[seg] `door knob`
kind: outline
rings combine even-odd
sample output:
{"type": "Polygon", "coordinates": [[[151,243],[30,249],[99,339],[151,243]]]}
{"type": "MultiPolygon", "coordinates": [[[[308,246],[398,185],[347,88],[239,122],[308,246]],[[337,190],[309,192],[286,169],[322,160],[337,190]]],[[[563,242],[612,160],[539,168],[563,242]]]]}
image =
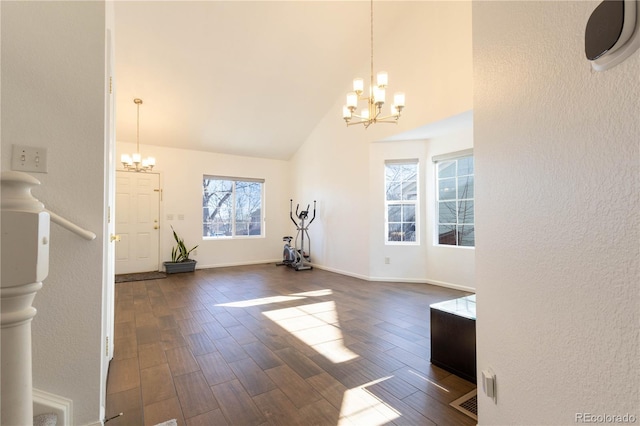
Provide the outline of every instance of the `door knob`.
{"type": "Polygon", "coordinates": [[[110,242],[119,242],[121,239],[120,235],[116,235],[112,234],[110,236],[110,242]]]}
{"type": "Polygon", "coordinates": [[[159,226],[158,225],[154,225],[154,229],[157,229],[155,230],[159,229],[159,226]]]}

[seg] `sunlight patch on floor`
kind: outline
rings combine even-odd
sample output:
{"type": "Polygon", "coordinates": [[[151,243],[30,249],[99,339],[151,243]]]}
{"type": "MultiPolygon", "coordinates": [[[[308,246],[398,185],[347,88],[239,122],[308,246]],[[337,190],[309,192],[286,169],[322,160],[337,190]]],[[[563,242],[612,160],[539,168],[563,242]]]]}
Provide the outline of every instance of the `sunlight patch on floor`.
{"type": "Polygon", "coordinates": [[[364,424],[373,426],[384,425],[402,416],[399,412],[366,389],[367,387],[391,378],[393,376],[388,376],[348,390],[344,393],[338,425],[343,425],[364,424]]]}
{"type": "Polygon", "coordinates": [[[333,293],[331,289],[325,289],[321,290],[318,290],[306,292],[298,293],[294,293],[290,295],[292,296],[315,297],[328,296],[333,294],[333,293]]]}
{"type": "Polygon", "coordinates": [[[262,312],[267,317],[325,357],[335,363],[347,362],[360,356],[345,347],[342,332],[337,325],[337,313],[334,301],[307,304],[299,307],[286,308],[262,312]]]}
{"type": "Polygon", "coordinates": [[[278,303],[296,300],[300,300],[309,297],[318,297],[332,295],[333,293],[331,289],[318,290],[291,294],[287,296],[276,296],[253,299],[242,301],[217,304],[214,306],[227,307],[235,307],[240,308],[264,305],[269,304],[278,303]]]}
{"type": "Polygon", "coordinates": [[[409,370],[409,374],[410,373],[437,387],[446,392],[449,393],[449,390],[440,385],[436,383],[430,379],[418,373],[413,371],[414,370],[409,370]]]}
{"type": "Polygon", "coordinates": [[[273,297],[268,297],[248,300],[244,301],[233,302],[217,304],[214,306],[229,307],[233,307],[242,308],[270,304],[290,301],[303,299],[306,297],[294,296],[271,296],[273,297]]]}

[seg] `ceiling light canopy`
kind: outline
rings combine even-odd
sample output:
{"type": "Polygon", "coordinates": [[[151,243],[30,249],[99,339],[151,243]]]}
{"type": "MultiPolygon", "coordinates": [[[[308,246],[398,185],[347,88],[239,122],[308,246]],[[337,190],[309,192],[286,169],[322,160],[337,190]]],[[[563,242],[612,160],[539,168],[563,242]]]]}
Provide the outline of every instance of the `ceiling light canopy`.
{"type": "Polygon", "coordinates": [[[352,125],[361,124],[366,128],[375,123],[397,123],[401,113],[405,105],[405,94],[402,92],[395,92],[389,115],[382,115],[382,109],[385,102],[386,95],[385,91],[388,84],[388,73],[384,71],[378,71],[374,85],[373,58],[373,0],[371,0],[370,14],[371,32],[370,36],[371,44],[370,77],[369,96],[363,98],[364,88],[364,80],[360,78],[353,79],[353,91],[347,94],[347,101],[345,106],[343,106],[343,118],[348,126],[352,125]],[[366,102],[366,106],[358,111],[358,104],[361,100],[366,102]]]}
{"type": "Polygon", "coordinates": [[[142,172],[151,171],[155,165],[155,157],[149,157],[142,159],[139,146],[139,111],[140,105],[144,102],[140,99],[135,97],[134,102],[137,106],[137,118],[136,141],[137,146],[136,148],[136,152],[131,155],[127,154],[121,154],[121,161],[125,170],[129,171],[142,172]]]}

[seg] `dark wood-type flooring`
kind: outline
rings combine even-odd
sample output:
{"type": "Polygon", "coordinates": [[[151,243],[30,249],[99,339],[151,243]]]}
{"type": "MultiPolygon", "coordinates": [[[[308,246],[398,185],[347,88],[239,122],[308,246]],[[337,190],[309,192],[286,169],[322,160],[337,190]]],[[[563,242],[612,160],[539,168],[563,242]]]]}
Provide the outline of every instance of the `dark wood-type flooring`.
{"type": "Polygon", "coordinates": [[[423,284],[369,282],[317,269],[297,272],[291,269],[268,264],[203,270],[192,273],[171,275],[163,279],[116,284],[115,325],[115,354],[110,366],[107,391],[107,418],[121,412],[125,415],[108,422],[107,426],[130,425],[152,425],[176,418],[179,425],[437,425],[474,425],[475,421],[449,406],[450,402],[474,389],[475,385],[430,364],[429,304],[462,296],[464,292],[423,284]]]}

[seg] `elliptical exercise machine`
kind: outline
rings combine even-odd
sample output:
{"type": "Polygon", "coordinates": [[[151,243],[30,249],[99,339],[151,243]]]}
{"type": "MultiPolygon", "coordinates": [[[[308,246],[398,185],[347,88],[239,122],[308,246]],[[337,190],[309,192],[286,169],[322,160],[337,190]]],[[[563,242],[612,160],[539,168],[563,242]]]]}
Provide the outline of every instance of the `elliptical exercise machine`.
{"type": "Polygon", "coordinates": [[[310,243],[310,238],[308,232],[309,225],[315,220],[316,214],[316,202],[314,199],[314,205],[313,216],[309,222],[305,224],[309,215],[310,205],[308,205],[306,210],[299,211],[299,204],[297,204],[295,214],[299,221],[298,222],[293,218],[292,199],[290,201],[290,218],[296,227],[297,232],[293,247],[291,246],[292,236],[287,236],[283,237],[284,244],[283,257],[283,261],[276,264],[276,266],[286,265],[295,269],[296,271],[312,269],[310,255],[311,250],[310,243]],[[300,246],[297,245],[300,239],[300,246]]]}

